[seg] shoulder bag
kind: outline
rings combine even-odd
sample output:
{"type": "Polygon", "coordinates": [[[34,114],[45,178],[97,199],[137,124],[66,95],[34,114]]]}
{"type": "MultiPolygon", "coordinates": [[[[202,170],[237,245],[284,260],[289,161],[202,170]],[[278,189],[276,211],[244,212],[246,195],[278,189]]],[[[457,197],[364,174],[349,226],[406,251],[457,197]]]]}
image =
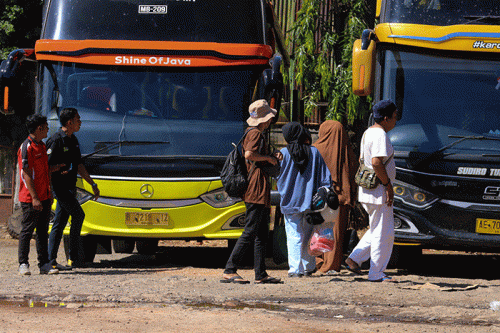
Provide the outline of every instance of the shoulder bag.
{"type": "MultiPolygon", "coordinates": [[[[355,179],[356,184],[366,189],[373,189],[377,187],[381,183],[380,179],[376,175],[375,170],[366,166],[364,163],[363,153],[364,149],[363,150],[364,142],[364,134],[363,136],[361,146],[362,155],[360,159],[360,164],[356,174],[355,179]]],[[[394,152],[384,164],[385,167],[393,157],[394,152]]]]}

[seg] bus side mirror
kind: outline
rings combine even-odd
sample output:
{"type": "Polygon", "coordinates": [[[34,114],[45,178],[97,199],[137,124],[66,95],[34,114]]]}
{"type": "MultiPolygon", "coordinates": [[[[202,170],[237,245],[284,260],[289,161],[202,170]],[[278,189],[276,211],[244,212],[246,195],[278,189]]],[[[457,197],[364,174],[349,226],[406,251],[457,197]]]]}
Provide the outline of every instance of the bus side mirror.
{"type": "MultiPolygon", "coordinates": [[[[271,61],[271,69],[264,71],[263,75],[264,77],[264,98],[268,101],[270,106],[275,109],[279,111],[280,109],[284,83],[283,82],[283,76],[281,72],[281,68],[282,58],[280,54],[275,54],[271,61]]],[[[273,119],[273,124],[278,120],[278,115],[273,119]]]]}
{"type": "Polygon", "coordinates": [[[8,78],[4,76],[7,60],[5,60],[1,62],[0,67],[0,112],[1,112],[6,115],[9,114],[13,114],[13,111],[9,109],[9,80],[8,78]]]}
{"type": "Polygon", "coordinates": [[[361,39],[356,40],[353,46],[352,69],[352,87],[354,95],[362,96],[366,96],[370,95],[373,89],[375,64],[376,46],[375,36],[371,30],[365,30],[361,39]]]}
{"type": "Polygon", "coordinates": [[[14,112],[11,97],[15,91],[20,85],[18,75],[21,64],[26,58],[34,55],[34,49],[26,50],[18,49],[11,52],[7,58],[0,65],[0,111],[5,114],[13,114],[14,112]]]}

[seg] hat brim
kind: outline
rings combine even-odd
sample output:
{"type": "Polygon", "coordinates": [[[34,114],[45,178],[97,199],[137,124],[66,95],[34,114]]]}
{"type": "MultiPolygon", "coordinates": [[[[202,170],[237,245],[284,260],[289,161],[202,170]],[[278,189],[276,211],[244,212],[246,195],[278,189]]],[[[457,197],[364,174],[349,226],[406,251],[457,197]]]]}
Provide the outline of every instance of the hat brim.
{"type": "Polygon", "coordinates": [[[263,117],[259,118],[255,118],[249,117],[247,120],[248,125],[253,126],[257,126],[261,123],[267,122],[270,119],[275,117],[277,113],[277,110],[272,108],[270,108],[271,112],[270,112],[263,117]]]}

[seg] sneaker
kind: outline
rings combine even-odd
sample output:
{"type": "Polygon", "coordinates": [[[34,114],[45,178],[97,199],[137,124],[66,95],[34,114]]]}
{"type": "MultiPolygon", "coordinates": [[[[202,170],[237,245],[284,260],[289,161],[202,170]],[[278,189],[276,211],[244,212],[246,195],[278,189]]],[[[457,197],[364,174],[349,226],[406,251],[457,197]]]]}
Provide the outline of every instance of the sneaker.
{"type": "Polygon", "coordinates": [[[339,272],[334,270],[330,270],[326,272],[321,274],[323,276],[332,276],[339,275],[339,272]]]}
{"type": "Polygon", "coordinates": [[[53,275],[54,274],[58,274],[59,272],[59,270],[52,267],[53,266],[49,263],[47,263],[40,267],[40,274],[44,275],[45,274],[53,275]]]}
{"type": "Polygon", "coordinates": [[[31,275],[31,273],[29,269],[29,265],[24,263],[19,266],[19,274],[22,275],[31,275]]]}
{"type": "Polygon", "coordinates": [[[60,271],[68,271],[72,270],[72,266],[65,266],[58,263],[54,263],[56,264],[52,264],[52,268],[56,269],[60,271]]]}

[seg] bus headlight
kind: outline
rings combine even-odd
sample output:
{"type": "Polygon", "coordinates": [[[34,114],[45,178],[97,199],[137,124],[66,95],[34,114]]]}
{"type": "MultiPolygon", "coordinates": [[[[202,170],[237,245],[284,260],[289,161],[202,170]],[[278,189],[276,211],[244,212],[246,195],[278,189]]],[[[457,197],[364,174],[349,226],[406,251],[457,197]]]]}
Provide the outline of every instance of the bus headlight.
{"type": "Polygon", "coordinates": [[[82,189],[78,188],[76,190],[76,198],[80,204],[81,205],[86,202],[92,199],[93,195],[90,193],[82,189]]]}
{"type": "Polygon", "coordinates": [[[235,204],[241,201],[241,199],[229,197],[226,192],[222,189],[220,189],[201,195],[200,198],[205,202],[211,206],[217,208],[222,208],[230,206],[235,204]]]}
{"type": "Polygon", "coordinates": [[[439,198],[432,194],[426,191],[412,185],[396,180],[393,185],[394,195],[395,200],[401,201],[405,204],[416,208],[423,209],[427,208],[439,199],[439,198]]]}

